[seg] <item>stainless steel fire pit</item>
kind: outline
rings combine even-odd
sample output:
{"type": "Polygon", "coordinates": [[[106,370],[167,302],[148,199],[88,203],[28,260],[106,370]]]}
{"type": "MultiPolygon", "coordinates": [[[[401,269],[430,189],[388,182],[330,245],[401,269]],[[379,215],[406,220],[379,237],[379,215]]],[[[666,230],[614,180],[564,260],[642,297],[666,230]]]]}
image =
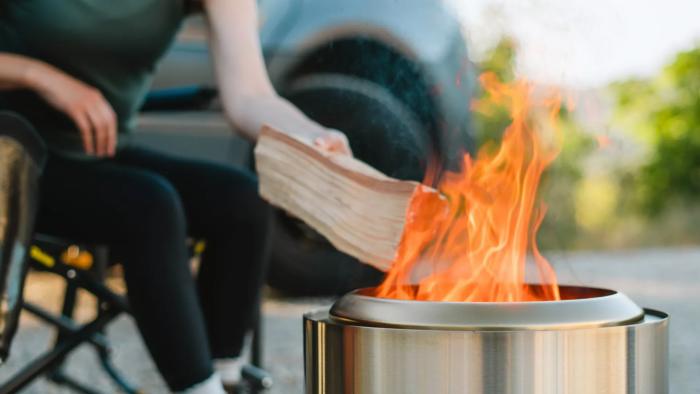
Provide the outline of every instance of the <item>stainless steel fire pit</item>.
{"type": "Polygon", "coordinates": [[[371,297],[371,289],[357,290],[339,299],[331,309],[306,314],[304,318],[306,392],[338,394],[439,394],[444,393],[517,394],[611,394],[634,393],[662,394],[668,392],[668,316],[662,312],[641,309],[623,294],[610,290],[572,286],[561,286],[562,301],[499,303],[471,303],[404,301],[371,297]]]}

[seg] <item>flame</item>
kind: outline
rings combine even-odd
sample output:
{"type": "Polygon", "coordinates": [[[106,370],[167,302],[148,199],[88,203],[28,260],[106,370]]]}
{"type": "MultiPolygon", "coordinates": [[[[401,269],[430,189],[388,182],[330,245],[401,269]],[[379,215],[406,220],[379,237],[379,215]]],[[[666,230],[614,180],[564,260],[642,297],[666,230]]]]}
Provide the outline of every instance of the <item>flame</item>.
{"type": "Polygon", "coordinates": [[[505,131],[500,146],[494,151],[486,146],[480,150],[475,160],[466,153],[461,172],[447,172],[438,180],[438,166],[430,165],[424,184],[438,184],[439,195],[425,186],[414,195],[407,217],[407,224],[394,262],[385,280],[375,291],[377,297],[411,300],[473,302],[500,302],[556,300],[560,298],[555,272],[537,248],[535,235],[545,215],[546,207],[536,201],[537,188],[544,170],[558,155],[561,144],[557,123],[561,99],[557,96],[540,100],[534,104],[532,85],[523,80],[508,84],[500,83],[494,74],[486,73],[479,78],[488,95],[488,100],[475,103],[476,110],[500,104],[508,108],[512,122],[505,131]],[[535,105],[547,110],[549,127],[537,127],[530,112],[535,105]],[[526,267],[530,253],[540,283],[534,286],[526,281],[526,267]]]}

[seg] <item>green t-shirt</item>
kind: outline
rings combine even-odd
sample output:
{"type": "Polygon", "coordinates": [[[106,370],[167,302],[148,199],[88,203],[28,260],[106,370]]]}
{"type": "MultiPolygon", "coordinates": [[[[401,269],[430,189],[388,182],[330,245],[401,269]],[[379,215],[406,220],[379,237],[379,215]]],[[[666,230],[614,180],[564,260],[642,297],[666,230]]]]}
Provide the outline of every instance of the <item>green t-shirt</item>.
{"type": "MultiPolygon", "coordinates": [[[[117,116],[119,133],[127,132],[133,127],[134,115],[140,106],[148,88],[156,63],[170,46],[185,14],[184,0],[0,0],[0,51],[19,54],[44,61],[100,90],[112,106],[117,116]]],[[[79,135],[71,120],[45,103],[40,97],[29,91],[6,91],[0,91],[0,109],[8,109],[22,114],[34,125],[52,148],[64,151],[82,151],[79,135]]]]}

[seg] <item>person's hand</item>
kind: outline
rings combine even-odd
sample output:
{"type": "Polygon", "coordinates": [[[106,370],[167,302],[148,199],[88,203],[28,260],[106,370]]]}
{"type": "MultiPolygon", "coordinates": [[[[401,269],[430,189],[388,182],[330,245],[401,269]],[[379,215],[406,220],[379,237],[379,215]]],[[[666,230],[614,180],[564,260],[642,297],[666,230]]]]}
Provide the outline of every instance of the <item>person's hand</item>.
{"type": "Polygon", "coordinates": [[[40,69],[34,70],[35,86],[38,93],[51,105],[71,118],[80,132],[85,152],[90,155],[102,157],[115,155],[117,141],[117,121],[116,116],[111,106],[99,90],[49,65],[44,65],[40,69]]]}
{"type": "Polygon", "coordinates": [[[345,134],[339,131],[331,129],[328,129],[326,132],[314,139],[314,145],[323,150],[331,153],[335,153],[343,155],[352,156],[352,152],[347,138],[345,134]]]}

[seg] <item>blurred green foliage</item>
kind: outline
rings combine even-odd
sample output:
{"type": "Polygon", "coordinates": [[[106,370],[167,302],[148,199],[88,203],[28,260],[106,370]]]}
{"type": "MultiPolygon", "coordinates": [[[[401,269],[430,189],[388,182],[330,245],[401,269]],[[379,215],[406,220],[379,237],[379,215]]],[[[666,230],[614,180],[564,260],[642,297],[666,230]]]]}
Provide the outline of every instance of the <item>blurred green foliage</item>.
{"type": "MultiPolygon", "coordinates": [[[[549,208],[538,236],[540,246],[545,249],[644,247],[663,245],[697,244],[700,219],[700,110],[700,48],[679,53],[655,78],[631,79],[611,84],[608,91],[599,91],[599,97],[612,91],[613,129],[625,131],[609,146],[596,149],[595,135],[580,124],[564,104],[560,116],[563,144],[561,153],[544,175],[539,195],[549,208]],[[615,158],[610,151],[624,145],[641,147],[645,154],[636,156],[634,147],[623,153],[624,157],[615,158]]],[[[493,71],[504,83],[515,80],[515,59],[518,49],[514,40],[506,36],[486,54],[478,65],[481,71],[493,71]]],[[[474,114],[478,145],[496,145],[510,121],[507,110],[494,105],[474,114]]],[[[482,91],[476,95],[479,102],[485,102],[486,93],[482,91]]]]}
{"type": "Polygon", "coordinates": [[[629,206],[639,210],[651,217],[656,217],[671,205],[679,203],[686,204],[697,201],[700,194],[700,47],[692,50],[679,53],[671,63],[664,68],[660,75],[649,79],[635,79],[617,83],[611,86],[616,101],[615,117],[625,128],[640,136],[649,148],[649,154],[643,165],[637,170],[623,174],[622,179],[633,192],[628,197],[629,206]]]}
{"type": "MultiPolygon", "coordinates": [[[[512,82],[515,78],[514,67],[515,69],[515,59],[517,52],[517,45],[514,40],[509,37],[504,37],[492,48],[486,53],[482,61],[477,64],[480,72],[493,72],[501,82],[512,82]]],[[[477,141],[479,146],[498,140],[505,129],[511,122],[507,108],[493,105],[489,107],[487,111],[478,111],[474,112],[474,119],[477,141]]],[[[485,102],[486,94],[482,89],[477,94],[477,100],[485,102]]]]}
{"type": "Polygon", "coordinates": [[[581,229],[580,224],[577,220],[577,211],[581,206],[577,204],[575,190],[584,178],[583,161],[595,147],[595,143],[591,136],[573,117],[566,107],[562,107],[560,115],[560,125],[563,136],[561,152],[544,174],[541,189],[542,200],[548,205],[548,211],[538,236],[540,247],[547,249],[567,249],[573,246],[578,239],[581,229]]]}

